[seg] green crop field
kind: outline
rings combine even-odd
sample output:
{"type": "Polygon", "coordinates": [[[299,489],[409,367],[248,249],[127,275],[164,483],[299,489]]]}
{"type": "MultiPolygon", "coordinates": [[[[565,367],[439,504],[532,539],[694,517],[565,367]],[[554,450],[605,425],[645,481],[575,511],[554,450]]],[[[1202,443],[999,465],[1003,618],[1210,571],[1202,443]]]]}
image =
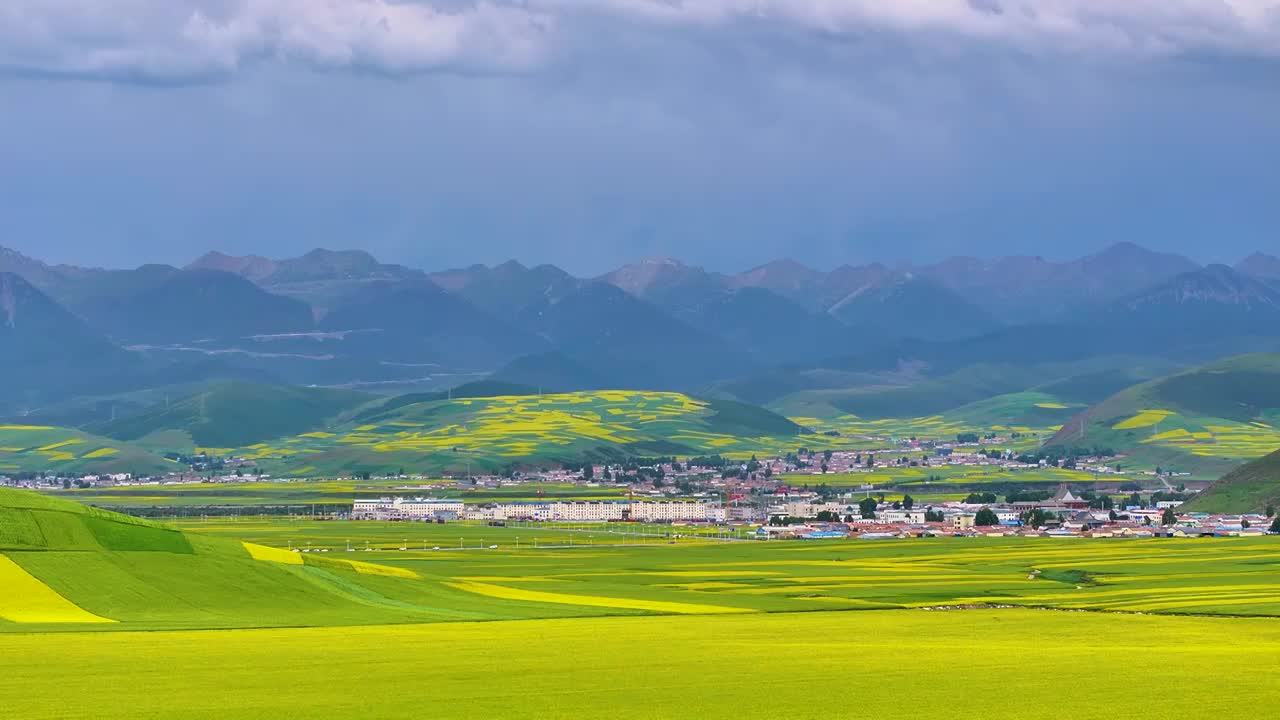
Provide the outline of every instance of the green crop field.
{"type": "Polygon", "coordinates": [[[474,487],[447,479],[417,480],[397,479],[345,480],[319,480],[287,479],[257,482],[239,482],[163,483],[48,491],[53,495],[70,498],[80,502],[111,508],[184,508],[217,506],[249,508],[271,506],[305,507],[314,505],[321,509],[350,505],[355,497],[401,496],[406,497],[426,496],[463,499],[475,503],[494,501],[531,501],[540,499],[591,500],[618,499],[626,496],[626,488],[607,486],[593,487],[559,483],[512,483],[508,486],[493,488],[474,487]]]}
{"type": "MultiPolygon", "coordinates": [[[[1280,543],[1273,538],[1192,540],[939,539],[906,541],[746,541],[662,535],[685,530],[667,525],[643,541],[605,525],[545,527],[533,532],[559,539],[531,548],[527,528],[274,519],[190,520],[174,528],[36,494],[0,488],[0,705],[14,718],[114,717],[251,718],[344,716],[401,717],[410,709],[437,717],[738,717],[759,707],[786,707],[788,716],[823,718],[849,711],[877,718],[948,716],[958,697],[1015,698],[1018,717],[1060,717],[1063,687],[1089,687],[1089,703],[1072,702],[1073,717],[1142,716],[1163,687],[1177,693],[1179,706],[1243,697],[1260,708],[1280,702],[1274,653],[1280,638],[1280,543]],[[816,701],[815,682],[851,687],[849,699],[816,701]],[[371,538],[370,550],[345,551],[347,539],[371,538]],[[462,551],[442,547],[449,537],[462,537],[462,551]],[[290,552],[305,543],[330,552],[290,552]],[[1098,658],[1106,658],[1106,681],[1099,680],[1098,658]]],[[[1015,714],[1003,703],[988,713],[1015,714]]]]}
{"type": "Polygon", "coordinates": [[[499,527],[482,521],[453,521],[445,523],[382,521],[340,521],[318,520],[308,516],[284,517],[248,516],[173,519],[168,524],[183,530],[277,547],[338,551],[351,547],[358,551],[395,551],[394,561],[421,559],[421,551],[439,547],[443,550],[466,549],[487,549],[496,543],[501,550],[529,549],[537,547],[592,545],[649,545],[675,543],[686,544],[727,538],[752,539],[747,527],[725,528],[715,526],[598,522],[525,522],[509,521],[499,527]]]}
{"type": "Polygon", "coordinates": [[[1194,618],[1004,611],[942,613],[888,612],[585,618],[569,620],[210,632],[92,633],[0,635],[0,699],[9,718],[165,717],[219,720],[295,717],[572,718],[697,718],[733,720],[774,707],[799,720],[855,716],[885,720],[967,716],[978,702],[989,717],[1059,718],[1067,702],[1071,718],[1147,717],[1155,704],[1172,709],[1213,706],[1229,698],[1262,710],[1280,704],[1280,686],[1274,675],[1280,625],[1272,620],[1194,618]],[[1082,697],[1069,689],[1088,688],[1082,697]]]}
{"type": "Polygon", "coordinates": [[[17,623],[2,629],[23,629],[25,614],[85,613],[114,621],[103,626],[121,629],[234,627],[529,618],[624,612],[780,612],[831,609],[905,608],[957,604],[1002,604],[1072,608],[1280,615],[1280,595],[1274,573],[1280,547],[1273,539],[1119,542],[942,539],[910,542],[732,542],[653,535],[643,541],[598,527],[578,532],[563,529],[299,520],[192,521],[184,532],[32,493],[1,491],[5,513],[0,549],[8,559],[9,578],[47,588],[64,602],[54,607],[0,608],[0,617],[17,623]],[[332,552],[307,554],[287,552],[306,543],[332,552]],[[445,550],[460,538],[467,551],[445,550]],[[363,553],[363,539],[376,549],[363,553]],[[357,552],[345,552],[348,539],[357,552]]]}
{"type": "Polygon", "coordinates": [[[674,392],[602,391],[535,396],[507,396],[446,400],[415,403],[360,416],[348,426],[255,445],[234,452],[270,468],[297,475],[322,473],[358,467],[464,467],[469,461],[479,467],[498,467],[508,463],[599,456],[721,453],[725,454],[791,450],[798,446],[800,429],[782,418],[757,409],[753,415],[742,419],[738,405],[718,407],[674,392]]]}

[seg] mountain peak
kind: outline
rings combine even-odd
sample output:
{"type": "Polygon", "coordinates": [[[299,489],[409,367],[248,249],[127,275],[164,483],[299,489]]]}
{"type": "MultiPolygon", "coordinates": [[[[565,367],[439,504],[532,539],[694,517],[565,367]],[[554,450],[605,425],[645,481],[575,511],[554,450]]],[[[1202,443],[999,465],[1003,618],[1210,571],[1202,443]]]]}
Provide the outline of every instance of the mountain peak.
{"type": "Polygon", "coordinates": [[[703,269],[686,265],[675,259],[667,257],[646,258],[636,263],[625,265],[601,277],[601,279],[635,296],[643,297],[656,290],[665,289],[675,286],[704,285],[710,286],[718,284],[703,269]]]}
{"type": "Polygon", "coordinates": [[[1137,263],[1143,267],[1176,268],[1191,270],[1197,268],[1198,264],[1179,254],[1154,251],[1130,241],[1119,241],[1093,254],[1082,258],[1077,262],[1086,266],[1104,264],[1110,266],[1125,263],[1137,263]]]}
{"type": "Polygon", "coordinates": [[[1267,279],[1273,279],[1280,278],[1280,257],[1260,252],[1255,252],[1242,260],[1234,266],[1236,270],[1250,276],[1267,279]]]}
{"type": "Polygon", "coordinates": [[[268,277],[276,270],[277,265],[274,261],[257,255],[234,256],[218,251],[209,251],[189,264],[184,269],[191,270],[216,270],[233,273],[255,281],[268,277]]]}
{"type": "Polygon", "coordinates": [[[1122,300],[1120,305],[1130,310],[1167,306],[1234,306],[1245,309],[1264,309],[1271,312],[1280,311],[1280,293],[1260,281],[1223,264],[1212,264],[1205,267],[1178,275],[1165,283],[1122,300]]]}

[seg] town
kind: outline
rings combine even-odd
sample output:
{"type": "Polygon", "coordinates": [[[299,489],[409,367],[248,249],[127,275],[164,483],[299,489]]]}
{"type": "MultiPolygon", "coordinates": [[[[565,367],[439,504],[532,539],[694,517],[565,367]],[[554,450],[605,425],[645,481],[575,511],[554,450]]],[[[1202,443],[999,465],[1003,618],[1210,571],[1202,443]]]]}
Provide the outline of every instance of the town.
{"type": "MultiPolygon", "coordinates": [[[[764,539],[813,539],[853,537],[871,539],[948,536],[1087,537],[1154,537],[1251,536],[1280,531],[1274,508],[1255,514],[1217,514],[1180,512],[1180,506],[1200,488],[1167,472],[1135,472],[1122,469],[1122,456],[1044,457],[992,449],[1007,438],[963,437],[948,443],[887,440],[883,449],[862,452],[814,451],[803,447],[778,458],[732,460],[723,457],[647,458],[445,478],[405,475],[376,478],[364,474],[349,480],[372,491],[340,506],[264,505],[257,512],[300,514],[355,520],[520,523],[554,522],[699,524],[732,527],[737,536],[764,539]],[[959,472],[993,473],[1000,481],[948,485],[944,478],[959,472]],[[1045,470],[1061,471],[1065,466],[1087,482],[1043,483],[1045,470]],[[902,469],[938,482],[896,483],[902,469]],[[486,500],[493,493],[518,496],[509,500],[486,500]]],[[[219,474],[137,478],[124,474],[76,477],[30,476],[7,479],[10,484],[49,491],[95,489],[104,493],[138,487],[175,488],[214,484],[285,490],[324,480],[319,478],[272,478],[232,460],[219,474]]],[[[198,508],[202,514],[243,514],[254,510],[229,504],[198,508]]]]}

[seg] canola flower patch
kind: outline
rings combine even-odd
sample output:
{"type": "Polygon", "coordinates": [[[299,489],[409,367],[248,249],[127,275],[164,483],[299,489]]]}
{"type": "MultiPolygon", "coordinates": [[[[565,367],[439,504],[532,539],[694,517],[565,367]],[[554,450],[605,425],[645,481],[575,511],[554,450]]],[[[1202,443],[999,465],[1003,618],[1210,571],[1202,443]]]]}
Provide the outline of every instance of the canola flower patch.
{"type": "Polygon", "coordinates": [[[112,623],[116,621],[89,613],[60,595],[5,555],[0,554],[0,607],[0,618],[15,623],[112,623]]]}

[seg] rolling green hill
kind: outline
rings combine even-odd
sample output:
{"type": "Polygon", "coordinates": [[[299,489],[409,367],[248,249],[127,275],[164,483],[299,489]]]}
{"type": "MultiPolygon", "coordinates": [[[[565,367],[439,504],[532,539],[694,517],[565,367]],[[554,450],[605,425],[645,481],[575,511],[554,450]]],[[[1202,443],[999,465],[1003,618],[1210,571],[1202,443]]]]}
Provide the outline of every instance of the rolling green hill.
{"type": "Polygon", "coordinates": [[[1186,509],[1208,512],[1226,512],[1231,513],[1256,511],[1262,511],[1269,507],[1280,506],[1280,449],[1269,454],[1245,464],[1228,473],[1207,488],[1186,505],[1186,509]]]}
{"type": "Polygon", "coordinates": [[[0,476],[28,472],[47,472],[74,475],[93,473],[132,473],[142,475],[161,474],[182,471],[184,466],[130,444],[76,430],[49,426],[0,423],[0,476]]]}
{"type": "Polygon", "coordinates": [[[1258,458],[1280,447],[1280,354],[1255,354],[1235,357],[1143,383],[1117,393],[1067,421],[1049,444],[1109,447],[1128,454],[1137,461],[1204,476],[1217,477],[1243,460],[1258,458]]]}
{"type": "MultiPolygon", "coordinates": [[[[242,382],[222,382],[173,403],[151,408],[134,415],[90,426],[89,430],[105,436],[125,441],[139,441],[158,433],[178,432],[187,436],[195,447],[216,448],[238,447],[321,428],[331,419],[343,412],[355,408],[376,398],[369,394],[346,390],[268,385],[242,382]]],[[[172,450],[191,450],[185,447],[171,447],[172,450]]]]}
{"type": "Polygon", "coordinates": [[[403,396],[366,409],[349,422],[322,432],[304,433],[242,448],[233,453],[255,461],[272,472],[299,475],[326,475],[347,472],[385,472],[403,468],[425,471],[475,469],[581,460],[585,457],[612,458],[634,455],[750,454],[794,450],[805,430],[791,421],[762,408],[729,401],[696,399],[679,393],[611,390],[554,394],[474,397],[403,396]]]}

